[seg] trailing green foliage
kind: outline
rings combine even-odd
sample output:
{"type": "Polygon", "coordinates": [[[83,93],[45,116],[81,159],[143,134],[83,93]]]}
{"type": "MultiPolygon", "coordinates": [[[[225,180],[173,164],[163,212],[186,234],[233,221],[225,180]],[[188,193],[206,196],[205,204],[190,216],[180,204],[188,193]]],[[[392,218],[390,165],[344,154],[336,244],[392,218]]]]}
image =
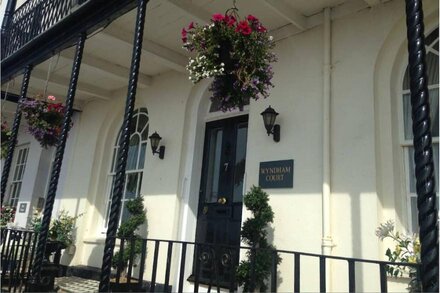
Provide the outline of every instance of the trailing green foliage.
{"type": "Polygon", "coordinates": [[[251,268],[252,252],[250,249],[246,254],[247,259],[240,262],[236,274],[238,284],[244,286],[244,292],[249,292],[251,288],[251,276],[254,270],[255,290],[263,292],[267,290],[266,280],[270,277],[272,261],[274,256],[277,264],[281,263],[281,259],[278,254],[274,252],[275,247],[267,242],[267,228],[269,224],[273,222],[274,214],[268,202],[268,194],[259,187],[252,186],[251,191],[244,196],[244,203],[247,209],[252,212],[253,217],[246,220],[243,224],[241,234],[243,242],[255,248],[254,269],[251,268]]]}
{"type": "Polygon", "coordinates": [[[141,245],[142,241],[140,236],[135,233],[139,226],[140,226],[146,222],[146,212],[144,208],[142,195],[135,198],[128,201],[127,200],[126,207],[130,215],[126,221],[122,222],[118,229],[117,237],[126,239],[123,252],[121,257],[120,251],[115,252],[112,261],[112,266],[116,268],[121,265],[121,269],[124,270],[128,264],[131,255],[133,254],[133,259],[141,253],[142,246],[141,245]]]}

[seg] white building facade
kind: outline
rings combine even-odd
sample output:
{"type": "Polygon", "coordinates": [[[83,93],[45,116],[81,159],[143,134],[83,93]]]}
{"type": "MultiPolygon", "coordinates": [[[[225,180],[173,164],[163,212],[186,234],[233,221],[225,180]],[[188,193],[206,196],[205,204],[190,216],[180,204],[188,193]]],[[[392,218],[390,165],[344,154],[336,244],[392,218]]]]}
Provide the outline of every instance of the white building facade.
{"type": "MultiPolygon", "coordinates": [[[[406,73],[408,60],[404,1],[395,0],[369,5],[363,1],[354,0],[326,3],[328,8],[321,7],[304,17],[307,27],[298,32],[287,26],[282,26],[279,13],[262,12],[262,21],[266,20],[274,29],[278,62],[273,64],[275,86],[267,99],[252,101],[244,109],[228,112],[217,111],[210,101],[209,79],[193,85],[184,69],[170,61],[162,62],[151,54],[144,54],[142,67],[149,84],[139,86],[136,97],[135,127],[132,132],[123,202],[135,196],[144,196],[148,224],[140,228],[140,234],[145,238],[195,241],[198,221],[204,205],[200,202],[201,184],[211,180],[212,203],[221,196],[215,192],[217,172],[209,175],[208,164],[220,164],[216,155],[228,123],[234,123],[235,162],[245,162],[241,180],[234,182],[234,193],[231,198],[242,210],[241,223],[250,215],[241,203],[242,196],[254,185],[258,186],[260,162],[293,160],[293,188],[266,188],[275,217],[270,237],[277,249],[368,259],[386,260],[385,250],[394,244],[380,241],[374,233],[379,224],[391,219],[402,233],[417,233],[417,225],[408,80],[406,73]],[[281,127],[281,142],[275,142],[266,133],[260,113],[270,105],[279,113],[276,121],[281,127]],[[155,131],[159,133],[166,150],[163,160],[152,154],[148,137],[155,131]],[[212,156],[206,155],[207,142],[211,145],[212,156]]],[[[65,210],[71,215],[83,214],[77,221],[75,253],[63,255],[63,264],[71,266],[83,265],[101,267],[116,152],[126,96],[126,87],[115,88],[118,64],[128,53],[114,54],[124,51],[124,41],[110,50],[108,40],[97,32],[86,49],[84,72],[81,82],[99,87],[99,94],[80,93],[87,97],[77,100],[74,124],[68,142],[54,213],[65,210]],[[113,71],[92,69],[91,57],[107,59],[113,71]]],[[[33,209],[43,204],[53,150],[44,150],[27,132],[23,121],[8,184],[8,203],[17,207],[15,226],[28,226],[33,209]]],[[[439,54],[438,23],[438,1],[424,0],[424,7],[433,143],[438,179],[438,58],[439,54]]],[[[327,291],[348,291],[346,262],[331,261],[327,265],[327,291]]],[[[357,291],[380,291],[379,283],[369,281],[377,279],[379,268],[360,264],[357,268],[357,291]]],[[[318,261],[303,259],[301,290],[319,292],[318,261]]],[[[293,256],[281,255],[283,259],[279,267],[278,292],[291,291],[293,287],[293,256]]],[[[45,62],[44,68],[56,67],[49,79],[49,91],[62,92],[62,88],[51,81],[69,71],[67,53],[45,62]]],[[[170,6],[152,0],[146,26],[161,26],[160,13],[170,6]]],[[[44,82],[37,80],[42,67],[36,69],[37,79],[31,79],[30,95],[44,89],[44,82]]],[[[179,261],[173,260],[171,283],[176,286],[179,270],[179,261]]],[[[149,246],[145,276],[151,276],[153,246],[149,246]]],[[[264,5],[249,11],[247,2],[239,12],[243,15],[263,11],[264,5]]],[[[189,23],[193,16],[179,12],[177,23],[189,23]]],[[[166,249],[160,251],[159,273],[165,268],[166,249]]],[[[170,26],[159,30],[164,36],[163,47],[167,42],[170,26]]],[[[5,118],[12,117],[13,105],[6,105],[5,118]]],[[[122,19],[117,25],[121,27],[134,18],[130,16],[122,19]]],[[[187,278],[193,268],[190,260],[186,266],[187,278]]],[[[184,289],[191,290],[192,283],[188,280],[184,289]]],[[[112,24],[108,28],[114,35],[117,30],[112,24]]],[[[157,277],[157,282],[164,282],[161,272],[157,277]]]]}

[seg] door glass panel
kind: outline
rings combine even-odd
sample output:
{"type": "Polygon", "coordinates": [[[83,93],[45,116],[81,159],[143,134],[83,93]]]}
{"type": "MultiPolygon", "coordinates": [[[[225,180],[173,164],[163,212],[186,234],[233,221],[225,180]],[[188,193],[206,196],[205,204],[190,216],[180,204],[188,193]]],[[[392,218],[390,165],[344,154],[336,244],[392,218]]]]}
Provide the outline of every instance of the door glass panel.
{"type": "Polygon", "coordinates": [[[220,168],[221,160],[221,156],[223,129],[219,128],[218,129],[214,129],[210,132],[209,143],[208,163],[207,174],[207,180],[205,194],[205,202],[210,203],[217,202],[217,199],[219,190],[220,168]]]}
{"type": "Polygon", "coordinates": [[[239,125],[237,131],[237,140],[235,157],[234,176],[233,201],[236,202],[242,202],[243,194],[243,185],[245,169],[246,150],[247,140],[247,123],[242,123],[244,124],[239,125]]]}

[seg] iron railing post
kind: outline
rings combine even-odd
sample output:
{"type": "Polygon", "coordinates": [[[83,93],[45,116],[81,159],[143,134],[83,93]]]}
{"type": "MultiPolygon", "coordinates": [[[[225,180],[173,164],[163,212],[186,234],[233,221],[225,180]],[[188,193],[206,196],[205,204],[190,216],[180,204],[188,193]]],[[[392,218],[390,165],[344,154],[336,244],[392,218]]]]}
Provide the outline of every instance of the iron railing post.
{"type": "Polygon", "coordinates": [[[15,10],[17,0],[8,0],[4,14],[3,22],[2,23],[1,32],[2,36],[3,36],[8,28],[12,18],[12,16],[15,10]]]}
{"type": "Polygon", "coordinates": [[[5,52],[6,45],[8,37],[7,34],[8,29],[9,29],[13,14],[15,10],[17,0],[8,0],[7,4],[5,9],[4,16],[1,28],[1,36],[2,50],[1,54],[2,58],[3,59],[5,52]]]}
{"type": "Polygon", "coordinates": [[[26,99],[29,82],[32,69],[32,65],[28,65],[25,69],[22,83],[21,88],[20,98],[17,105],[15,116],[13,124],[11,131],[11,135],[8,147],[7,155],[4,163],[1,180],[1,205],[3,205],[3,201],[5,196],[7,184],[8,180],[14,152],[17,141],[18,132],[21,121],[22,111],[22,101],[26,99]]]}
{"type": "Polygon", "coordinates": [[[439,265],[438,260],[439,256],[438,237],[438,213],[436,203],[436,199],[434,169],[432,143],[429,96],[427,84],[428,81],[426,71],[424,29],[422,4],[422,0],[406,0],[407,33],[409,58],[410,85],[413,128],[414,153],[417,199],[419,227],[419,232],[421,244],[421,275],[423,292],[439,292],[439,265]]]}
{"type": "Polygon", "coordinates": [[[133,114],[134,109],[140,63],[142,50],[143,36],[146,12],[146,7],[149,0],[138,0],[134,39],[130,72],[128,90],[126,101],[125,111],[121,137],[122,137],[118,153],[118,159],[115,180],[113,188],[110,213],[105,244],[103,258],[99,288],[99,292],[109,292],[111,265],[115,243],[115,238],[118,226],[125,178],[125,170],[127,161],[130,136],[130,124],[133,114]]]}
{"type": "Polygon", "coordinates": [[[69,130],[70,130],[73,111],[73,106],[79,75],[86,35],[85,33],[81,33],[77,42],[76,49],[67,96],[65,113],[62,130],[58,141],[50,179],[50,182],[45,202],[43,216],[40,233],[39,232],[37,247],[32,272],[29,289],[32,291],[39,291],[38,288],[40,281],[40,277],[48,234],[50,222],[60,174],[66,144],[69,130]]]}

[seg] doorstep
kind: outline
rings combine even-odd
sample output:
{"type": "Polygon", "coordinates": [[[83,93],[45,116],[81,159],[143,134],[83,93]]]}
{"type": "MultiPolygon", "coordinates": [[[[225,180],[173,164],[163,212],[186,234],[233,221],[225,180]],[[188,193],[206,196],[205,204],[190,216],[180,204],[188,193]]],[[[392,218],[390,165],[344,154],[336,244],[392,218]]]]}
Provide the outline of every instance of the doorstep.
{"type": "Polygon", "coordinates": [[[72,277],[61,277],[55,279],[55,288],[59,288],[57,290],[58,293],[87,293],[98,292],[99,286],[99,282],[95,280],[86,279],[78,277],[70,276],[72,277]]]}

